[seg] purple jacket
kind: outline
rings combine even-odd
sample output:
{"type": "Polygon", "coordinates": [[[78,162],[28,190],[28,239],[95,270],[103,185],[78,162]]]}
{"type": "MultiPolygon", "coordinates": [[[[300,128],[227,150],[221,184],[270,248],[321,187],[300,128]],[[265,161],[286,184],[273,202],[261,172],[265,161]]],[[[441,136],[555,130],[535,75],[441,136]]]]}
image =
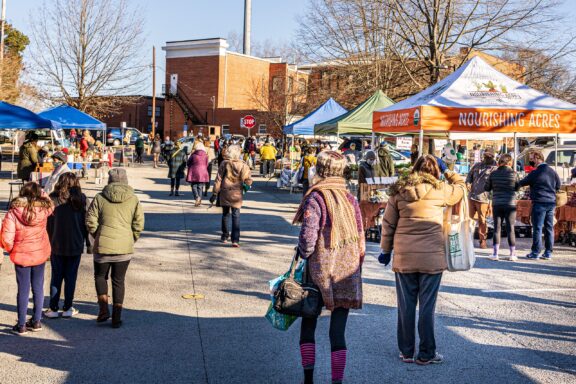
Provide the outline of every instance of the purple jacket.
{"type": "Polygon", "coordinates": [[[187,162],[188,167],[188,171],[186,181],[190,183],[205,183],[210,181],[207,168],[208,168],[208,156],[206,152],[201,150],[195,150],[190,156],[187,162]]]}

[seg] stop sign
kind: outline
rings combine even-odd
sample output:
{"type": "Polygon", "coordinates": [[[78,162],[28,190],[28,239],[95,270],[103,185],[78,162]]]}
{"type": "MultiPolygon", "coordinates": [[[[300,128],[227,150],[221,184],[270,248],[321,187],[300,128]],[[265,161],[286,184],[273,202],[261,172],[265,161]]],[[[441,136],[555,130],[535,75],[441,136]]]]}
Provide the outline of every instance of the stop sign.
{"type": "Polygon", "coordinates": [[[256,124],[254,116],[250,115],[247,115],[242,118],[242,124],[245,128],[249,129],[254,128],[256,124]]]}

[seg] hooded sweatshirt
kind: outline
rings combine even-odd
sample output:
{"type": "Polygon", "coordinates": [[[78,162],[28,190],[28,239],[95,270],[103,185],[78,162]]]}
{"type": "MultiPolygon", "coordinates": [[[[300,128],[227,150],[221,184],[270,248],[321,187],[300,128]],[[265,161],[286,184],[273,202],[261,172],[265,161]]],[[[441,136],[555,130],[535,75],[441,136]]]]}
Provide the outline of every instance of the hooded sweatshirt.
{"type": "Polygon", "coordinates": [[[47,260],[51,252],[51,247],[46,228],[47,220],[53,211],[53,207],[45,208],[38,206],[34,206],[35,216],[29,224],[24,221],[24,212],[27,204],[27,200],[23,198],[17,198],[12,202],[11,207],[3,220],[1,232],[1,238],[2,248],[10,254],[10,258],[13,263],[24,267],[41,265],[47,260]]]}
{"type": "Polygon", "coordinates": [[[448,171],[445,175],[450,184],[443,183],[430,174],[424,173],[415,173],[401,179],[395,184],[391,186],[389,193],[390,197],[387,204],[382,225],[381,247],[385,253],[394,250],[394,256],[392,269],[396,272],[405,273],[440,273],[447,268],[443,227],[445,206],[452,206],[461,201],[465,191],[464,181],[459,175],[448,171]]]}
{"type": "Polygon", "coordinates": [[[97,255],[131,255],[134,251],[134,244],[138,239],[144,227],[144,214],[141,205],[132,188],[128,184],[114,182],[107,185],[102,192],[96,195],[88,210],[86,217],[86,224],[88,231],[94,238],[94,244],[93,251],[95,255],[95,261],[97,261],[97,255]]]}

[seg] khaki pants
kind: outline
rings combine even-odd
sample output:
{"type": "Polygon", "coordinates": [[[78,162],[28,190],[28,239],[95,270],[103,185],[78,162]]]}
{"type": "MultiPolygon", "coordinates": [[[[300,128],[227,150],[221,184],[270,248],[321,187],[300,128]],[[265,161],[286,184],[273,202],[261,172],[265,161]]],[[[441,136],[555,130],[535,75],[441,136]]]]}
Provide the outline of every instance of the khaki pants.
{"type": "Polygon", "coordinates": [[[482,203],[478,201],[473,200],[469,200],[470,212],[470,218],[478,221],[479,233],[479,240],[484,242],[487,238],[487,222],[486,220],[489,213],[489,209],[490,205],[487,203],[482,203]]]}

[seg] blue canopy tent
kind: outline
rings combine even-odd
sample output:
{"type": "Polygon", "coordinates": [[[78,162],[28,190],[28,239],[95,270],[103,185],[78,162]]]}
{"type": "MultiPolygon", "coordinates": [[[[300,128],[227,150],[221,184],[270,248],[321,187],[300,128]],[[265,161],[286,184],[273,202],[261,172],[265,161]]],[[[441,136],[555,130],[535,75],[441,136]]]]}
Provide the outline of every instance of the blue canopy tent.
{"type": "Polygon", "coordinates": [[[60,129],[61,125],[57,122],[40,116],[25,108],[17,106],[4,102],[0,101],[0,129],[30,130],[41,129],[60,129]]]}
{"type": "MultiPolygon", "coordinates": [[[[61,125],[57,122],[44,118],[25,108],[17,106],[1,101],[0,102],[0,129],[6,129],[26,131],[40,129],[48,129],[53,130],[61,128],[61,125]]],[[[14,147],[12,153],[12,165],[14,162],[14,147]]],[[[16,134],[14,135],[13,140],[15,145],[16,134]]]]}
{"type": "Polygon", "coordinates": [[[283,133],[287,135],[314,135],[314,127],[315,125],[334,118],[347,112],[347,110],[340,105],[333,98],[329,98],[326,102],[310,113],[301,119],[293,123],[288,125],[283,128],[283,133]]]}
{"type": "Polygon", "coordinates": [[[39,113],[41,117],[55,121],[59,123],[63,129],[90,130],[103,130],[106,128],[106,124],[87,114],[73,107],[66,105],[60,105],[43,111],[39,113]]]}

